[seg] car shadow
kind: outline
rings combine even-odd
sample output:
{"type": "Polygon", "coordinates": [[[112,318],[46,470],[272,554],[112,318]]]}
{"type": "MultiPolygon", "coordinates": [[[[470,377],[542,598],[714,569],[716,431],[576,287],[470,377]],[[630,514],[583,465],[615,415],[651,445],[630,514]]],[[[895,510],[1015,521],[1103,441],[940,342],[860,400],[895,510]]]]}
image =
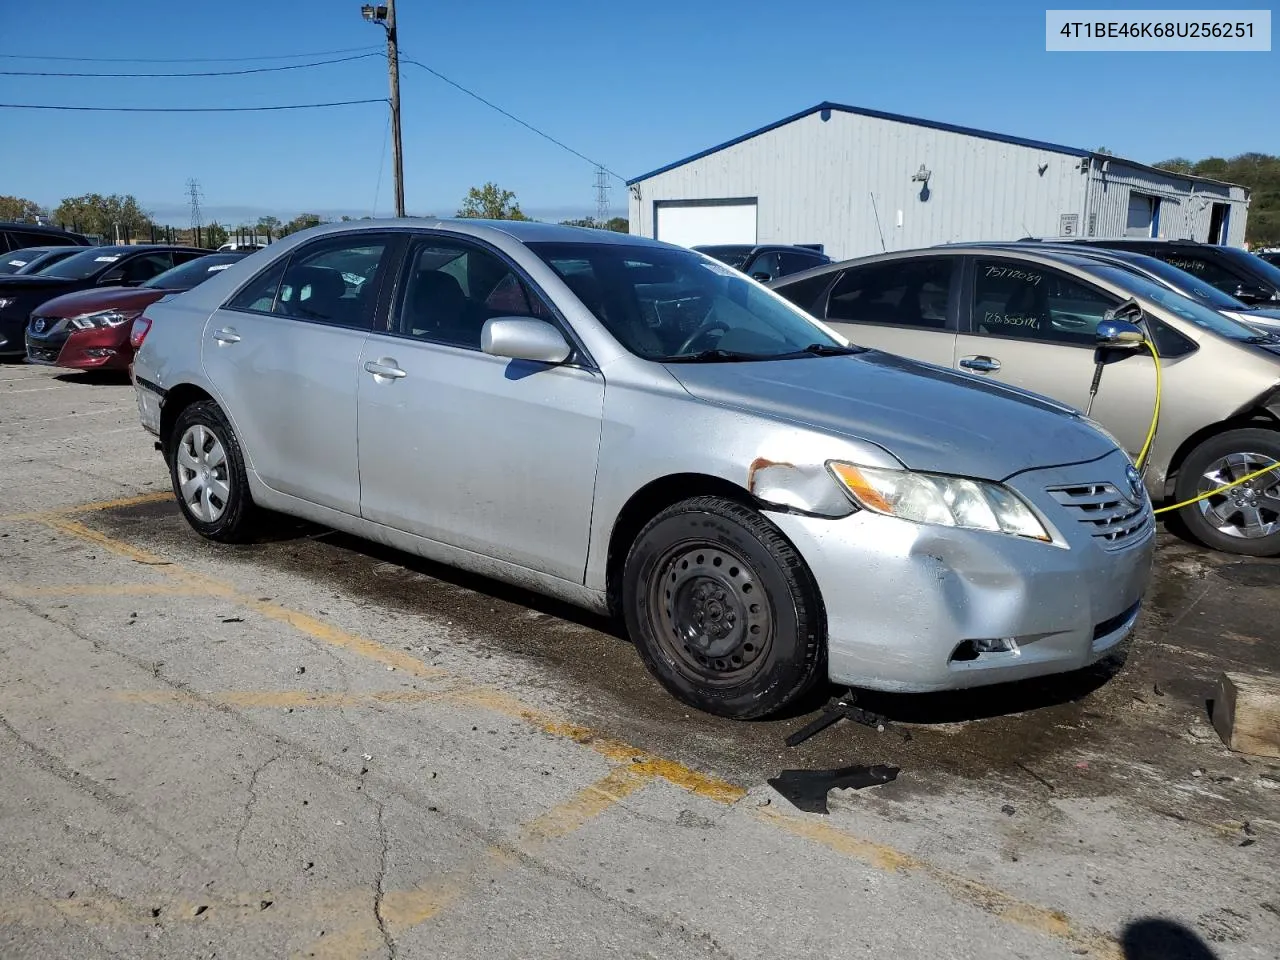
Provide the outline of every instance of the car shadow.
{"type": "Polygon", "coordinates": [[[104,370],[89,369],[63,372],[53,378],[59,382],[95,385],[115,385],[128,384],[130,380],[128,371],[104,370]]]}
{"type": "Polygon", "coordinates": [[[1124,960],[1217,960],[1217,954],[1193,931],[1178,922],[1155,918],[1145,918],[1128,924],[1122,932],[1120,939],[1124,960]]]}

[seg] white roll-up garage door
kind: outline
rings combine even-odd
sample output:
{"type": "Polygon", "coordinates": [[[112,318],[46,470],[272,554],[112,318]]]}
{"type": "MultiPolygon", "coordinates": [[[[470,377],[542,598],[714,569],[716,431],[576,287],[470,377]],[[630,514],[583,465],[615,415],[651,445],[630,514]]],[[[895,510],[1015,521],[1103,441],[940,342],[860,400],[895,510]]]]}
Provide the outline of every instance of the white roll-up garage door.
{"type": "Polygon", "coordinates": [[[757,203],[753,200],[736,200],[723,202],[659,202],[656,207],[655,239],[687,247],[699,245],[732,243],[753,244],[757,243],[757,203]]]}

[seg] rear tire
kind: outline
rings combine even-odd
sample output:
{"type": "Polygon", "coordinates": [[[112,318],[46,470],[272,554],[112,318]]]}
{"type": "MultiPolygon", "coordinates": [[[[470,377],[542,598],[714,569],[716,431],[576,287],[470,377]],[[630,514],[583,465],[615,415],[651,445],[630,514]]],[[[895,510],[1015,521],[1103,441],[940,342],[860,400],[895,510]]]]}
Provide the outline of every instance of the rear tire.
{"type": "Polygon", "coordinates": [[[202,400],[187,406],[177,416],[166,453],[175,495],[188,522],[200,535],[215,541],[231,543],[245,542],[252,539],[258,513],[250,493],[242,450],[226,416],[213,400],[202,400]]]}
{"type": "MultiPolygon", "coordinates": [[[[1193,538],[1210,548],[1239,555],[1266,557],[1280,555],[1280,468],[1224,493],[1180,509],[1176,517],[1193,538]]],[[[1274,463],[1280,463],[1280,432],[1264,428],[1246,428],[1228,431],[1205,440],[1191,452],[1180,467],[1175,489],[1175,502],[1181,502],[1274,463]]]]}
{"type": "Polygon", "coordinates": [[[803,695],[826,672],[825,616],[818,587],[802,558],[777,527],[754,509],[721,497],[705,496],[683,501],[664,510],[641,531],[631,548],[623,571],[623,608],[627,629],[648,669],[678,699],[705,712],[740,719],[756,718],[777,712],[803,695]]]}

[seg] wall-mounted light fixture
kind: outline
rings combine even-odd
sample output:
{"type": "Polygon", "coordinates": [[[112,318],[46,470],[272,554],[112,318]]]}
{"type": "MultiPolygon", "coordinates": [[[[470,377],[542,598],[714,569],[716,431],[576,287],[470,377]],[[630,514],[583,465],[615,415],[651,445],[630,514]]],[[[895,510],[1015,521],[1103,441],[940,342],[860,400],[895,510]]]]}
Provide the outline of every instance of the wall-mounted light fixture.
{"type": "Polygon", "coordinates": [[[928,184],[931,176],[931,171],[922,163],[919,169],[911,178],[912,181],[921,183],[919,198],[922,202],[929,199],[930,193],[928,184]]]}

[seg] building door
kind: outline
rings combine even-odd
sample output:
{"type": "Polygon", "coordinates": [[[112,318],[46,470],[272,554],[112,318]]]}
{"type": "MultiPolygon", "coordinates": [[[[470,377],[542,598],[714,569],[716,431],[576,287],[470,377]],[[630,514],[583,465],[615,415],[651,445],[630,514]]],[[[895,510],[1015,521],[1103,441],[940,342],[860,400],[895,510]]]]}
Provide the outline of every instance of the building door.
{"type": "Polygon", "coordinates": [[[1130,193],[1125,237],[1151,238],[1157,236],[1159,199],[1149,195],[1134,192],[1130,193]]]}
{"type": "Polygon", "coordinates": [[[1227,244],[1229,206],[1224,203],[1212,203],[1210,224],[1207,241],[1214,244],[1227,244]]]}
{"type": "Polygon", "coordinates": [[[656,201],[655,206],[655,239],[686,247],[714,244],[755,244],[757,240],[757,203],[754,198],[738,199],[687,201],[656,201]]]}

